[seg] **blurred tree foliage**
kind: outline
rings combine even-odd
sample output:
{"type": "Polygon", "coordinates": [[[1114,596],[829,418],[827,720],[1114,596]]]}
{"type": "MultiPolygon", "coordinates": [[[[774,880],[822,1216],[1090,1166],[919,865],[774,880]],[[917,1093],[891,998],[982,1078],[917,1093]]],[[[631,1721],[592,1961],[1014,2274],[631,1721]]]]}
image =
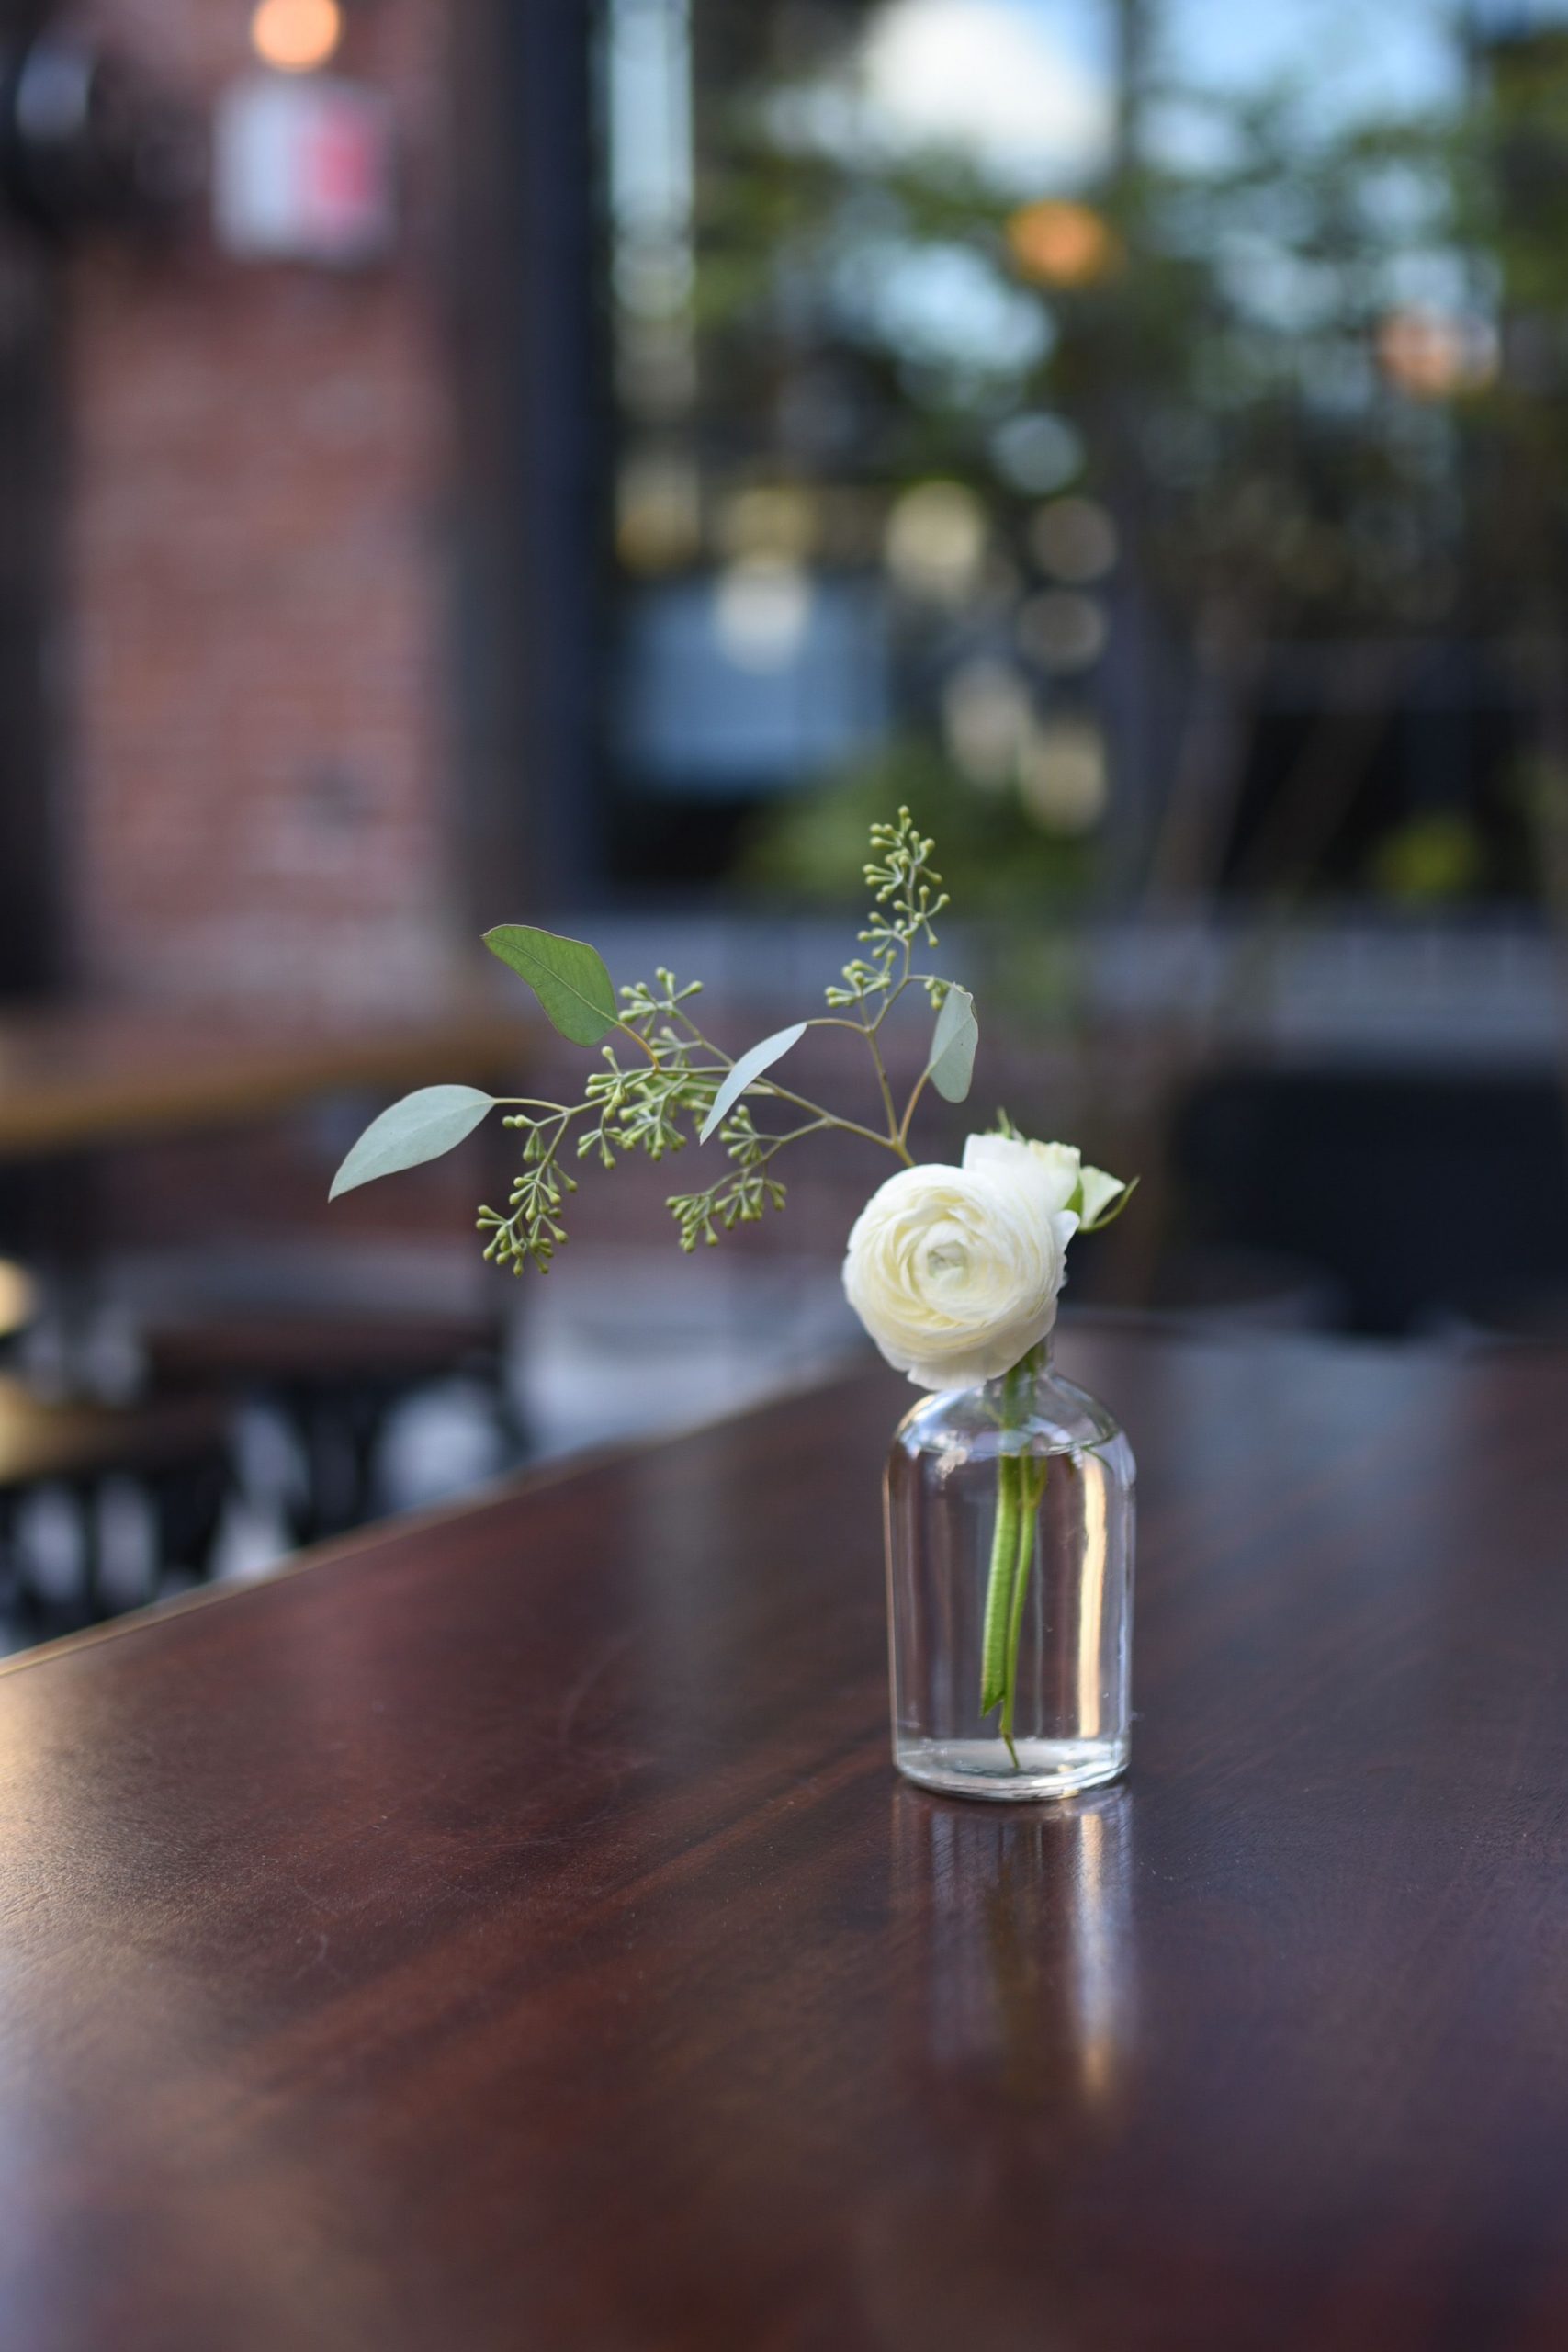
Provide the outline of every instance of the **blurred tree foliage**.
{"type": "Polygon", "coordinates": [[[864,841],[868,829],[888,807],[908,806],[919,825],[942,842],[943,880],[961,910],[1025,916],[1082,889],[1090,878],[1092,853],[1087,842],[1065,838],[1032,824],[1015,793],[981,793],[931,741],[912,736],[893,741],[881,756],[859,764],[782,808],[776,805],[759,820],[742,859],[740,878],[773,894],[807,896],[852,903],[863,893],[864,841]]]}
{"type": "MultiPolygon", "coordinates": [[[[845,133],[832,101],[852,84],[860,18],[823,8],[812,41],[780,62],[757,33],[750,74],[699,83],[703,149],[696,288],[710,460],[730,472],[869,491],[885,516],[913,485],[941,479],[973,493],[985,540],[961,596],[892,579],[900,738],[873,761],[780,802],[759,822],[745,861],[752,878],[815,892],[852,893],[867,817],[904,799],[942,840],[955,889],[998,912],[1096,887],[1100,814],[1082,799],[1059,809],[1038,741],[978,776],[952,722],[953,677],[979,660],[1007,665],[1035,720],[1062,715],[1105,730],[1122,828],[1143,826],[1145,871],[1169,800],[1191,786],[1181,744],[1204,674],[1245,680],[1278,644],[1317,651],[1316,696],[1333,707],[1338,647],[1352,639],[1479,645],[1495,662],[1521,761],[1539,739],[1568,740],[1557,670],[1529,649],[1562,639],[1568,495],[1568,32],[1471,40],[1464,102],[1434,118],[1338,119],[1320,103],[1316,60],[1271,92],[1224,97],[1147,74],[1123,98],[1115,155],[1092,186],[1041,190],[1036,203],[1096,223],[1100,239],[1031,237],[1021,198],[957,153],[880,152],[845,133]],[[1120,553],[1112,577],[1063,580],[1041,554],[1040,510],[1065,492],[1091,499],[1111,517],[1120,553]],[[1009,453],[1009,424],[1032,415],[1070,425],[1081,460],[1035,482],[1009,453]],[[1107,649],[1068,659],[1066,606],[1038,616],[1043,594],[1106,612],[1107,649]],[[1175,682],[1143,735],[1126,724],[1127,696],[1158,678],[1175,682]],[[1115,656],[1129,629],[1140,650],[1128,669],[1115,656]],[[1130,789],[1129,741],[1146,772],[1130,789]]],[[[1394,809],[1361,869],[1372,888],[1427,898],[1483,888],[1497,861],[1481,829],[1522,825],[1528,798],[1504,783],[1489,814],[1459,798],[1394,809]]],[[[870,545],[836,548],[831,496],[819,560],[881,561],[870,545]]],[[[1157,9],[1142,0],[1144,54],[1158,54],[1157,9]]]]}

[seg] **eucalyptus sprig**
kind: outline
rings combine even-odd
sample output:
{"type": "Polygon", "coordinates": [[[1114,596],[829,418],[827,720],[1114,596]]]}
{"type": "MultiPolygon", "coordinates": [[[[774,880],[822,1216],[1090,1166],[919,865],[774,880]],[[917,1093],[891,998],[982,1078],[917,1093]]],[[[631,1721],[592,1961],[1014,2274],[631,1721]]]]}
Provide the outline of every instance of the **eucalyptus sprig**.
{"type": "MultiPolygon", "coordinates": [[[[688,1252],[784,1205],[787,1192],[774,1164],[790,1147],[825,1130],[854,1135],[911,1169],[910,1124],[927,1084],[953,1103],[966,1099],[979,1034],[969,992],[924,963],[949,900],[932,862],[934,847],[902,808],[895,822],[873,826],[865,877],[874,899],[853,955],[825,990],[828,1012],[798,1020],[733,1057],[699,1026],[694,1009],[703,989],[664,967],[617,990],[593,946],[527,925],[503,925],[485,933],[485,945],[528,984],[555,1029],[574,1044],[598,1052],[575,1101],[492,1096],[468,1086],[434,1086],[404,1098],[376,1119],[349,1151],[332,1186],[333,1195],[446,1153],[497,1109],[521,1139],[520,1164],[504,1207],[479,1209],[485,1258],[499,1266],[547,1272],[568,1236],[566,1211],[583,1161],[609,1171],[632,1152],[657,1162],[716,1136],[724,1162],[708,1182],[667,1196],[681,1248],[688,1252]],[[814,1100],[782,1081],[777,1069],[811,1028],[848,1029],[863,1044],[875,1105],[864,1121],[814,1100]],[[936,1014],[925,1063],[900,1106],[881,1043],[886,1025],[908,990],[920,990],[936,1014]]],[[[1015,1442],[998,1453],[997,1503],[986,1600],[980,1716],[998,1713],[1000,1739],[1021,1770],[1014,1734],[1020,1646],[1048,1464],[1015,1442]]],[[[1036,1340],[1054,1319],[1067,1237],[1104,1226],[1124,1206],[1133,1188],[1082,1163],[1076,1148],[1025,1142],[1003,1112],[994,1135],[1028,1171],[1029,1206],[1021,1254],[1035,1278],[1024,1299],[1036,1340]]],[[[884,1195],[877,1192],[850,1238],[845,1286],[884,1354],[922,1385],[938,1385],[951,1351],[932,1373],[879,1330],[872,1302],[850,1283],[858,1243],[884,1195]]],[[[1000,1402],[1004,1431],[1021,1430],[1037,1357],[1026,1351],[1009,1366],[1000,1402]]],[[[946,1343],[975,1340],[946,1289],[922,1310],[946,1343]]],[[[895,1323],[906,1334],[911,1273],[902,1244],[881,1287],[897,1294],[895,1323]]],[[[964,1167],[977,1146],[995,1169],[991,1138],[971,1136],[964,1167]]],[[[938,1185],[964,1184],[964,1170],[935,1170],[938,1185]]],[[[951,1272],[947,1241],[930,1255],[951,1272]]],[[[995,1295],[981,1284],[987,1315],[995,1317],[995,1295]]],[[[908,1216],[908,1186],[899,1185],[899,1216],[908,1216]]],[[[965,1377],[990,1377],[970,1362],[965,1377]]]]}
{"type": "Polygon", "coordinates": [[[484,934],[487,947],[528,983],[553,1026],[571,1042],[600,1051],[575,1102],[489,1095],[470,1087],[437,1086],[418,1091],[385,1111],[353,1146],[332,1184],[333,1198],[373,1179],[437,1158],[463,1139],[495,1108],[522,1137],[521,1163],[503,1210],[483,1205],[477,1216],[486,1259],[519,1273],[529,1264],[545,1272],[567,1238],[566,1204],[577,1188],[576,1163],[591,1159],[608,1171],[629,1152],[658,1161],[716,1136],[728,1166],[709,1183],[668,1197],[681,1248],[689,1251],[784,1205],[786,1191],[773,1164],[785,1148],[822,1130],[853,1134],[908,1166],[910,1122],[927,1084],[955,1103],[968,1094],[978,1033],[970,994],[939,973],[916,967],[949,900],[932,862],[934,847],[902,808],[895,822],[873,826],[865,877],[874,899],[854,956],[824,991],[829,1012],[797,1022],[733,1058],[700,1028],[691,1010],[703,987],[663,968],[616,991],[602,956],[589,944],[529,926],[502,925],[484,934]],[[866,1122],[816,1102],[769,1075],[811,1028],[849,1029],[864,1041],[877,1106],[866,1122]],[[937,1015],[927,1062],[901,1106],[896,1101],[880,1039],[886,1020],[910,988],[921,989],[937,1015]],[[779,1124],[759,1129],[751,1103],[767,1103],[779,1124]]]}

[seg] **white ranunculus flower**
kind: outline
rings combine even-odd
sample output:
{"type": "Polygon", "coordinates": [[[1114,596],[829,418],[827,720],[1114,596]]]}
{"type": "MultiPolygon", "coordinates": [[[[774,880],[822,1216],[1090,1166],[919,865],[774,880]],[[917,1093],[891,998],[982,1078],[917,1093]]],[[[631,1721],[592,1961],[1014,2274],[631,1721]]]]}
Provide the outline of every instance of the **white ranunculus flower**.
{"type": "Polygon", "coordinates": [[[882,1185],[858,1218],[849,1238],[843,1275],[847,1295],[884,1357],[918,1385],[936,1390],[975,1386],[1009,1370],[1049,1332],[1055,1322],[1066,1247],[1080,1220],[1067,1204],[1079,1191],[1082,1175],[1077,1151],[989,1134],[967,1139],[962,1168],[925,1164],[902,1170],[882,1185]]]}

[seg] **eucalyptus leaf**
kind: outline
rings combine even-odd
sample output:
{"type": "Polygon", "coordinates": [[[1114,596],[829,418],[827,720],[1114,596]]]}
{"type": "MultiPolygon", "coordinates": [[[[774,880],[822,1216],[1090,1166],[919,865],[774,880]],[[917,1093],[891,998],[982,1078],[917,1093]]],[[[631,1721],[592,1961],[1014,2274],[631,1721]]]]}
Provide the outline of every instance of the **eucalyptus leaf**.
{"type": "Polygon", "coordinates": [[[355,1143],[333,1178],[329,1198],[333,1199],[368,1182],[436,1159],[458,1144],[480,1124],[496,1101],[489,1094],[466,1085],[443,1085],[423,1089],[406,1096],[378,1115],[355,1143]]]}
{"type": "Polygon", "coordinates": [[[555,1029],[577,1045],[597,1044],[618,1021],[616,999],[607,968],[596,950],[587,944],[528,926],[501,925],[484,933],[484,944],[529,984],[555,1029]]]}
{"type": "Polygon", "coordinates": [[[807,1025],[802,1021],[761,1041],[738,1059],[722,1084],[699,1131],[699,1142],[706,1142],[738,1099],[757,1078],[798,1042],[807,1025]]]}
{"type": "Polygon", "coordinates": [[[926,1073],[938,1093],[954,1104],[966,1099],[970,1090],[979,1032],[971,995],[961,987],[950,987],[938,1013],[926,1073]]]}

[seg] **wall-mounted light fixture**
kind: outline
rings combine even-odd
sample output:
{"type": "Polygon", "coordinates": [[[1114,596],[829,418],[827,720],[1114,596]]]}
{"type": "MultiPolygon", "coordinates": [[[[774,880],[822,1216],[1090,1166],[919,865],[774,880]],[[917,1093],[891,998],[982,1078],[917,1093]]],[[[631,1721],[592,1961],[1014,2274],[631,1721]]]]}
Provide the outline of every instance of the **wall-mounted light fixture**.
{"type": "Polygon", "coordinates": [[[316,71],[330,62],[340,45],[344,28],[343,11],[337,0],[258,0],[250,22],[250,43],[260,62],[287,74],[316,71]]]}

